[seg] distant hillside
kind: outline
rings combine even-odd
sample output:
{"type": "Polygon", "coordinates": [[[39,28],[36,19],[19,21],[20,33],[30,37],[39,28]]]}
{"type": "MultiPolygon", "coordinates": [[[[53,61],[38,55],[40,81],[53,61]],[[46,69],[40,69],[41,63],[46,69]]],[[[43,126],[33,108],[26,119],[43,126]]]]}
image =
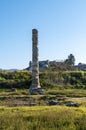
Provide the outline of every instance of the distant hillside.
{"type": "Polygon", "coordinates": [[[14,69],[16,68],[12,69],[0,69],[0,71],[6,71],[11,72],[18,71],[18,69],[14,69]]]}

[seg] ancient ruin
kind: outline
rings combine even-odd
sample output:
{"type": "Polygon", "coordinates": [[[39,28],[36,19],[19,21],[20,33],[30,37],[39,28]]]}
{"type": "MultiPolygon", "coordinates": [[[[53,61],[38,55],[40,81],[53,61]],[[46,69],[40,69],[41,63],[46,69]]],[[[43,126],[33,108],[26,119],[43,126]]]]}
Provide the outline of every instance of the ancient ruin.
{"type": "Polygon", "coordinates": [[[32,85],[31,85],[29,90],[30,94],[37,94],[35,93],[43,94],[43,92],[40,85],[39,78],[39,67],[38,54],[39,56],[38,51],[38,31],[35,29],[33,29],[32,32],[32,85]]]}

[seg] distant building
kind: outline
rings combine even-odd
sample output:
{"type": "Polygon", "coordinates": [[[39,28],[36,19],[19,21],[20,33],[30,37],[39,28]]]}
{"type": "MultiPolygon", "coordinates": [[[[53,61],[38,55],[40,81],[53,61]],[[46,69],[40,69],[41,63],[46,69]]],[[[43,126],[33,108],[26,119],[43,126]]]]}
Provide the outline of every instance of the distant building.
{"type": "MultiPolygon", "coordinates": [[[[50,67],[55,68],[55,70],[70,70],[71,69],[69,65],[68,67],[68,63],[67,65],[63,60],[58,61],[60,60],[56,61],[58,60],[51,61],[47,60],[43,60],[45,61],[39,61],[39,70],[45,70],[49,68],[50,67]]],[[[82,70],[82,71],[86,71],[86,64],[82,63],[80,63],[77,65],[72,66],[74,70],[75,69],[82,70]]],[[[32,71],[32,63],[30,60],[29,65],[29,67],[25,69],[32,71]]]]}
{"type": "Polygon", "coordinates": [[[86,71],[86,64],[82,63],[77,64],[79,65],[74,66],[75,68],[83,71],[86,71]]]}
{"type": "MultiPolygon", "coordinates": [[[[57,66],[58,65],[62,65],[60,64],[64,62],[63,61],[59,61],[59,62],[55,60],[53,61],[46,60],[44,61],[39,61],[39,70],[45,70],[49,68],[50,67],[57,66]]],[[[29,65],[29,67],[27,69],[31,71],[32,69],[32,62],[30,60],[29,65]]]]}

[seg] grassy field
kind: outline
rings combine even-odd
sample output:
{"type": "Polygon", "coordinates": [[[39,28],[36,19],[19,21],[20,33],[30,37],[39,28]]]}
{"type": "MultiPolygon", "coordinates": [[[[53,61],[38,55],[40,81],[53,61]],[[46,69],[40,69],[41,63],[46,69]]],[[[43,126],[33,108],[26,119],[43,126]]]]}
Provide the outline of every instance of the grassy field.
{"type": "Polygon", "coordinates": [[[45,95],[30,95],[28,91],[28,89],[17,89],[17,91],[15,92],[11,92],[10,89],[0,89],[0,130],[86,130],[86,90],[82,89],[54,89],[56,88],[52,89],[45,90],[45,95]],[[56,100],[60,102],[62,104],[54,106],[50,106],[46,103],[51,100],[56,100]],[[63,104],[67,103],[69,102],[75,102],[80,104],[80,106],[78,107],[68,107],[63,104]],[[35,106],[31,106],[30,103],[33,102],[35,103],[35,106]],[[39,103],[40,101],[40,105],[39,103]]]}
{"type": "Polygon", "coordinates": [[[13,72],[15,73],[1,72],[0,75],[0,130],[86,130],[86,72],[62,72],[56,73],[58,72],[47,73],[49,72],[40,73],[40,82],[45,94],[43,95],[30,95],[29,93],[29,89],[31,82],[31,75],[30,73],[25,71],[26,72],[13,72]],[[80,105],[77,107],[68,107],[65,105],[71,102],[77,103],[80,105]],[[53,100],[58,102],[57,106],[53,106],[48,103],[53,100]],[[16,88],[17,91],[13,92],[11,88],[16,88]]]}
{"type": "Polygon", "coordinates": [[[71,101],[76,102],[80,104],[80,106],[86,106],[86,90],[84,89],[52,89],[44,90],[45,94],[43,95],[30,95],[28,89],[17,89],[17,91],[15,92],[11,92],[11,90],[9,89],[0,89],[0,106],[11,106],[9,107],[13,106],[11,107],[16,106],[29,106],[33,103],[35,105],[46,106],[49,101],[54,100],[59,101],[59,102],[62,106],[64,103],[71,102],[71,101]]]}
{"type": "Polygon", "coordinates": [[[12,108],[4,107],[0,107],[0,130],[86,130],[86,108],[84,107],[74,108],[73,106],[72,108],[63,106],[51,106],[53,107],[45,106],[36,106],[32,107],[10,107],[12,108]]]}

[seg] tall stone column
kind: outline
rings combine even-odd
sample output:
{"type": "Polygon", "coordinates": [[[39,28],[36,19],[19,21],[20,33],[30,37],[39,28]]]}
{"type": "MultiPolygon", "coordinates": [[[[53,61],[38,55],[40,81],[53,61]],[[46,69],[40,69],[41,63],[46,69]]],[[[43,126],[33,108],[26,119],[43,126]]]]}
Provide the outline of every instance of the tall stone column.
{"type": "Polygon", "coordinates": [[[32,85],[31,85],[29,90],[30,92],[30,94],[35,94],[36,93],[43,94],[43,92],[40,85],[39,78],[39,67],[38,54],[38,31],[35,29],[33,29],[32,32],[32,85]]]}

